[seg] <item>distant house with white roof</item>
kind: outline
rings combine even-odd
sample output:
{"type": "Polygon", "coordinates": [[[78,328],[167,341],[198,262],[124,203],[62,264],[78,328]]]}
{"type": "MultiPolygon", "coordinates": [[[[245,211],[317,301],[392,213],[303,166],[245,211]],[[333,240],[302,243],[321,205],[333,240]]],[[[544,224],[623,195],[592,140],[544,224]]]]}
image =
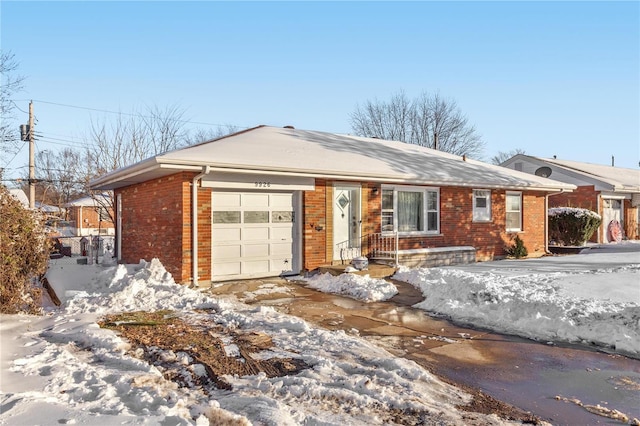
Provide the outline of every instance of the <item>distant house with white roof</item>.
{"type": "Polygon", "coordinates": [[[597,234],[593,238],[596,242],[605,243],[613,241],[612,237],[608,231],[611,221],[619,221],[626,237],[630,239],[640,239],[640,170],[565,160],[541,158],[522,154],[518,154],[502,163],[504,167],[576,185],[578,189],[570,193],[563,192],[549,197],[549,207],[561,207],[565,206],[585,208],[596,212],[602,216],[602,224],[597,234]]]}
{"type": "Polygon", "coordinates": [[[68,220],[72,223],[75,230],[74,232],[76,236],[104,235],[114,235],[115,229],[109,213],[112,209],[107,195],[97,195],[93,197],[88,195],[83,197],[76,199],[64,205],[68,214],[68,220]],[[101,197],[106,200],[102,202],[97,201],[96,197],[101,197]]]}
{"type": "Polygon", "coordinates": [[[547,195],[561,191],[572,191],[575,186],[411,144],[315,131],[259,126],[214,140],[159,155],[99,177],[90,184],[95,190],[113,190],[115,195],[116,244],[119,261],[136,264],[141,259],[159,258],[178,282],[206,285],[214,281],[292,274],[314,270],[323,265],[340,263],[360,254],[372,259],[385,257],[405,263],[420,264],[420,258],[434,258],[440,264],[501,258],[516,235],[521,237],[532,256],[542,255],[547,251],[546,212],[547,195]]]}

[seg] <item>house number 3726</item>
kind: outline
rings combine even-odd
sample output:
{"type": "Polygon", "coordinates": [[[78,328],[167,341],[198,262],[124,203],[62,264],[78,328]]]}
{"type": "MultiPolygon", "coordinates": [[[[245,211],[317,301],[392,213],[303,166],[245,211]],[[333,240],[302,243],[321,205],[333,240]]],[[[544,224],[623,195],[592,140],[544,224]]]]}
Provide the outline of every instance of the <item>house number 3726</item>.
{"type": "Polygon", "coordinates": [[[260,188],[267,188],[271,186],[271,182],[261,181],[259,182],[254,182],[255,186],[255,187],[260,188]]]}

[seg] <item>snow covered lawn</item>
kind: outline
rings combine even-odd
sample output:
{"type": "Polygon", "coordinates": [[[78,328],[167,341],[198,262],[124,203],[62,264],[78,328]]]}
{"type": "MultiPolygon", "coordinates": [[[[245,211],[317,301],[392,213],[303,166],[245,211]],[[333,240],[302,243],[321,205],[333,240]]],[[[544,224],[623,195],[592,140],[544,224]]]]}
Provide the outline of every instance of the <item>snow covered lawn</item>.
{"type": "Polygon", "coordinates": [[[342,425],[405,423],[472,424],[505,424],[496,417],[464,412],[457,407],[470,401],[470,395],[441,381],[414,362],[396,357],[356,336],[316,328],[298,318],[282,314],[269,307],[257,307],[235,302],[217,300],[202,293],[176,284],[160,263],[155,260],[137,265],[100,266],[90,265],[54,265],[47,276],[64,303],[61,309],[49,309],[46,316],[3,315],[0,330],[2,357],[0,364],[0,425],[43,424],[82,424],[101,425],[124,424],[245,424],[282,425],[305,424],[342,425]],[[263,373],[245,376],[227,375],[223,379],[232,386],[231,390],[221,389],[199,380],[206,372],[205,366],[197,362],[193,347],[178,352],[150,346],[156,357],[178,367],[171,373],[182,378],[177,382],[166,379],[164,366],[147,362],[141,350],[131,351],[131,345],[111,330],[99,327],[97,322],[106,315],[121,312],[167,310],[185,322],[216,330],[232,363],[239,353],[233,337],[239,333],[261,333],[270,336],[274,346],[254,355],[260,360],[274,357],[299,359],[308,367],[293,375],[269,377],[263,373]]]}
{"type": "MultiPolygon", "coordinates": [[[[443,382],[416,364],[394,356],[356,336],[317,328],[298,318],[278,313],[273,309],[217,299],[176,284],[158,260],[127,266],[53,265],[47,276],[63,302],[61,309],[48,308],[45,316],[2,315],[0,326],[1,351],[0,368],[0,425],[51,424],[240,424],[290,425],[295,424],[379,424],[420,422],[450,424],[505,424],[496,417],[464,412],[457,407],[468,403],[471,396],[443,382]],[[220,389],[197,380],[206,370],[187,350],[180,352],[153,348],[158,359],[168,360],[177,365],[182,384],[166,379],[164,366],[150,363],[112,330],[98,327],[98,321],[107,315],[122,312],[167,310],[187,323],[214,327],[228,356],[237,360],[238,347],[233,337],[241,333],[267,334],[274,346],[255,354],[256,359],[285,358],[296,359],[309,366],[296,374],[270,378],[263,373],[245,376],[229,374],[223,378],[233,390],[220,389]]],[[[627,243],[585,254],[529,260],[488,262],[456,267],[400,270],[394,278],[408,282],[421,289],[426,299],[416,306],[452,320],[545,341],[580,342],[640,358],[640,244],[627,243]]],[[[345,275],[340,277],[320,276],[307,281],[311,287],[368,301],[387,300],[398,290],[382,280],[345,275]]]]}
{"type": "MultiPolygon", "coordinates": [[[[402,268],[394,275],[394,279],[410,283],[421,290],[425,299],[414,307],[451,319],[457,323],[525,337],[541,341],[582,343],[640,359],[640,244],[636,242],[625,242],[620,244],[596,247],[583,254],[535,259],[507,260],[449,267],[416,269],[402,268]]],[[[393,291],[382,293],[376,298],[366,297],[367,291],[382,287],[378,279],[348,275],[333,277],[325,275],[308,280],[311,286],[325,292],[345,294],[363,300],[384,300],[394,295],[393,291]]]]}

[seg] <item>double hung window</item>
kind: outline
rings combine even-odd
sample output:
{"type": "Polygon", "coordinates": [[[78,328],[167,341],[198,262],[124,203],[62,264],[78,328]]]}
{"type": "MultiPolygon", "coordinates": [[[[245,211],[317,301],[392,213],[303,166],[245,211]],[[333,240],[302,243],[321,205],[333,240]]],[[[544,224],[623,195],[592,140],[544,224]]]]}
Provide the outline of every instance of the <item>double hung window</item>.
{"type": "Polygon", "coordinates": [[[522,197],[521,193],[517,192],[506,192],[506,230],[516,232],[522,230],[522,197]]]}
{"type": "Polygon", "coordinates": [[[429,188],[407,187],[397,187],[384,187],[382,193],[382,207],[381,212],[383,232],[416,233],[435,233],[439,232],[439,189],[429,188]]]}

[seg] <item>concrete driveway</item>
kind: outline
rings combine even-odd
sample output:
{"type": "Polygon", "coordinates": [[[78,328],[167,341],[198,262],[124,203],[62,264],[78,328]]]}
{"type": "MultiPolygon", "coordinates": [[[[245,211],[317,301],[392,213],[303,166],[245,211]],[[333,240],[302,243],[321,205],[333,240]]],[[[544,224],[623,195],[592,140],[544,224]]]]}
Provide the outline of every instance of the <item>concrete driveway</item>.
{"type": "MultiPolygon", "coordinates": [[[[279,311],[300,317],[316,325],[333,330],[342,330],[375,342],[393,354],[413,360],[441,377],[472,388],[557,424],[593,424],[607,421],[602,417],[574,404],[555,399],[556,396],[579,399],[587,403],[606,403],[607,407],[617,409],[632,417],[640,418],[640,407],[636,404],[640,393],[640,361],[594,351],[583,347],[548,345],[521,338],[458,326],[443,319],[431,317],[423,311],[410,307],[423,299],[422,295],[411,285],[396,282],[400,294],[386,302],[367,303],[336,295],[322,293],[306,287],[304,283],[275,278],[271,279],[230,282],[213,288],[211,292],[221,297],[231,297],[247,303],[271,306],[279,311]]],[[[566,271],[568,267],[584,268],[585,257],[594,253],[614,255],[604,260],[608,265],[616,265],[616,251],[595,248],[593,252],[584,255],[548,257],[528,260],[491,262],[466,265],[460,268],[474,270],[494,270],[498,268],[505,274],[522,274],[529,270],[566,271]]],[[[631,249],[640,249],[636,243],[631,249]]]]}

